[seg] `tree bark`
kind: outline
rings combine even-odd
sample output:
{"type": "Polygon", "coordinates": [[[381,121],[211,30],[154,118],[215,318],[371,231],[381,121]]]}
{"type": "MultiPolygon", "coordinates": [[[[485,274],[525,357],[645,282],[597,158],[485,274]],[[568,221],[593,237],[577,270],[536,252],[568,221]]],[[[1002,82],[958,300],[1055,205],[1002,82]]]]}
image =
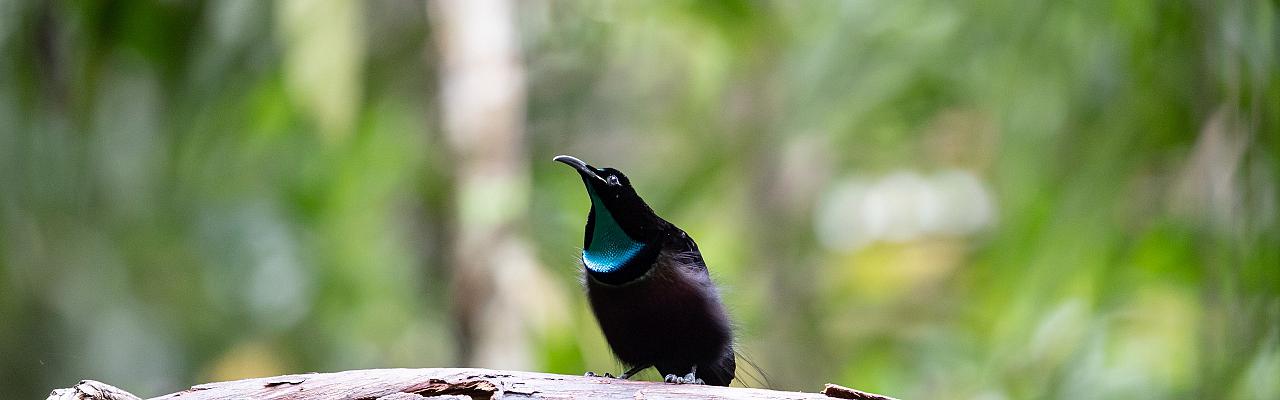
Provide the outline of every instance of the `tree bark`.
{"type": "MultiPolygon", "coordinates": [[[[209,400],[252,399],[301,400],[343,400],[496,399],[775,399],[812,400],[847,399],[894,400],[886,397],[829,384],[822,393],[810,393],[698,385],[684,385],[541,373],[463,368],[430,368],[426,369],[381,369],[289,375],[196,385],[186,390],[157,397],[150,400],[209,400]]],[[[86,380],[71,388],[54,390],[47,400],[139,400],[137,396],[101,382],[86,380]]]]}

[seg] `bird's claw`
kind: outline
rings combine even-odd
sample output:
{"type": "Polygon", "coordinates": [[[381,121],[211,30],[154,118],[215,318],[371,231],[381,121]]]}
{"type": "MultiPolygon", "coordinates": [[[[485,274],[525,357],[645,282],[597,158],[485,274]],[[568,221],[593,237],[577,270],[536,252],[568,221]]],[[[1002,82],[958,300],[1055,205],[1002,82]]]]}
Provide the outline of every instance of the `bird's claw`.
{"type": "Polygon", "coordinates": [[[584,376],[589,377],[597,377],[612,378],[616,378],[612,374],[607,372],[602,375],[599,375],[592,371],[587,371],[584,375],[584,376]]]}
{"type": "Polygon", "coordinates": [[[702,385],[706,383],[701,379],[697,378],[694,372],[690,372],[690,373],[683,376],[679,376],[675,374],[669,374],[665,375],[664,380],[666,383],[683,384],[697,384],[702,385]]]}

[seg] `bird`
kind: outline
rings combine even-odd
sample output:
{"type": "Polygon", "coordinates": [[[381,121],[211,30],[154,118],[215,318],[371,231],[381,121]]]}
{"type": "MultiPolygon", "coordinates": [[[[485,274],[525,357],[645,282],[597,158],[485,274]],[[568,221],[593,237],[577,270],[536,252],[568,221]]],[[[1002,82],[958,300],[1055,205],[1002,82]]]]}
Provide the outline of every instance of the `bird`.
{"type": "Polygon", "coordinates": [[[735,377],[736,365],[731,322],[696,243],[686,232],[656,214],[638,194],[625,174],[613,168],[596,168],[575,157],[560,154],[552,159],[574,168],[582,179],[591,204],[586,223],[581,261],[586,295],[592,311],[612,352],[628,369],[616,378],[627,379],[652,366],[670,383],[728,386],[735,377]]]}

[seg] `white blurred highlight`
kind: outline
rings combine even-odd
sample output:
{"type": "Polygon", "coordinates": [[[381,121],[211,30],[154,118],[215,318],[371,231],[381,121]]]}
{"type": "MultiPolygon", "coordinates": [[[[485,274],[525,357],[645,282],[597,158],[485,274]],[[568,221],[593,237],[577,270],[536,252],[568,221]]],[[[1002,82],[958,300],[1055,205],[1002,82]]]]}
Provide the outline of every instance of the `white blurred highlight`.
{"type": "Polygon", "coordinates": [[[927,175],[912,171],[898,170],[880,177],[854,177],[836,182],[820,200],[814,216],[817,235],[824,246],[834,250],[856,250],[876,242],[906,242],[929,236],[961,236],[976,233],[994,224],[995,206],[987,186],[970,170],[950,169],[927,175]]]}

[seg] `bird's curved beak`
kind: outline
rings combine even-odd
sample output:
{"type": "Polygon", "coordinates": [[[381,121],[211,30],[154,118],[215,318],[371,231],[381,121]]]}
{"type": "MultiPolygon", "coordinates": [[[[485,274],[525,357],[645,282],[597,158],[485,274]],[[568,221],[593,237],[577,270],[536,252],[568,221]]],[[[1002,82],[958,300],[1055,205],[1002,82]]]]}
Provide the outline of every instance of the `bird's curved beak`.
{"type": "Polygon", "coordinates": [[[559,155],[553,158],[553,161],[561,162],[575,168],[584,179],[593,179],[603,182],[604,179],[599,175],[595,168],[589,165],[583,161],[575,157],[567,155],[559,155]]]}

